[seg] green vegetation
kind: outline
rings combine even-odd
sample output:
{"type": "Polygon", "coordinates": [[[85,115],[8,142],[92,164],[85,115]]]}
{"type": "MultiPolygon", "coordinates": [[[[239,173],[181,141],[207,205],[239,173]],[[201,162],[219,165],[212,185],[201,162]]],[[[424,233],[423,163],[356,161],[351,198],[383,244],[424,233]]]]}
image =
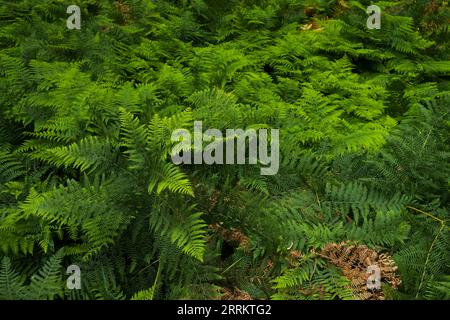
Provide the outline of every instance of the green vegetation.
{"type": "Polygon", "coordinates": [[[356,252],[365,252],[390,268],[390,279],[382,268],[382,290],[375,298],[398,299],[450,299],[450,136],[450,74],[449,9],[447,1],[247,0],[74,0],[70,3],[58,0],[0,0],[0,299],[241,299],[366,299],[354,289],[365,262],[356,252]],[[275,176],[261,176],[259,165],[176,165],[171,162],[172,132],[179,128],[193,129],[193,121],[203,121],[204,128],[271,128],[280,130],[280,170],[275,176]],[[68,290],[66,268],[73,264],[81,267],[82,290],[68,290]],[[368,30],[366,8],[373,3],[382,8],[381,29],[368,30]],[[81,7],[81,30],[68,30],[66,8],[72,3],[81,7]],[[345,261],[359,261],[359,266],[345,261]]]}

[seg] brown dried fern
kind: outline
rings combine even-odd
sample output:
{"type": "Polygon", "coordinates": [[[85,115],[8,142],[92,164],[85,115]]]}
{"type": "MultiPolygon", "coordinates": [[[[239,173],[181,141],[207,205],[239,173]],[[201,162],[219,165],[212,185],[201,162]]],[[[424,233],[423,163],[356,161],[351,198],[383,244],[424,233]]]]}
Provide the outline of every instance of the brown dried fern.
{"type": "Polygon", "coordinates": [[[326,245],[319,254],[341,270],[344,276],[350,280],[353,293],[356,298],[362,300],[384,300],[384,294],[382,290],[372,290],[368,288],[367,283],[368,275],[367,270],[369,266],[374,265],[379,266],[381,273],[381,281],[388,284],[395,290],[401,282],[400,278],[396,273],[397,267],[391,256],[384,254],[380,254],[374,250],[369,248],[365,245],[354,245],[347,242],[341,243],[331,243],[326,245]]]}
{"type": "Polygon", "coordinates": [[[244,234],[241,230],[234,228],[227,229],[222,226],[221,224],[218,223],[209,225],[209,229],[218,234],[225,240],[231,243],[234,243],[238,245],[238,247],[243,248],[247,252],[250,248],[250,241],[249,237],[244,234]]]}

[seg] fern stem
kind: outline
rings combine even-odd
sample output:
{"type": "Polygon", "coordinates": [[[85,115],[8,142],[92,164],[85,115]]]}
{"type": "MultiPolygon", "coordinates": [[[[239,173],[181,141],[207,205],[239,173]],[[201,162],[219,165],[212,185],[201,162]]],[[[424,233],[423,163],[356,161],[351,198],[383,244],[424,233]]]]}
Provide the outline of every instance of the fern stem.
{"type": "Polygon", "coordinates": [[[152,289],[151,299],[154,300],[155,294],[156,289],[159,282],[159,280],[161,273],[161,264],[162,264],[160,260],[157,261],[159,261],[158,268],[156,276],[152,289]]]}
{"type": "Polygon", "coordinates": [[[423,144],[421,149],[420,154],[422,154],[423,150],[424,150],[429,138],[432,131],[432,129],[430,129],[423,144]]]}
{"type": "Polygon", "coordinates": [[[440,234],[444,228],[445,226],[445,225],[442,221],[441,226],[441,228],[440,228],[431,245],[429,250],[428,251],[424,266],[423,272],[422,273],[421,280],[418,287],[415,298],[418,298],[421,288],[423,284],[426,272],[427,265],[429,261],[429,259],[431,255],[432,250],[440,234]]]}
{"type": "Polygon", "coordinates": [[[412,210],[416,211],[425,215],[426,215],[431,218],[438,221],[443,224],[447,221],[442,219],[441,219],[431,214],[416,208],[409,206],[406,207],[412,210]]]}
{"type": "Polygon", "coordinates": [[[228,271],[238,263],[245,258],[243,257],[242,257],[236,261],[232,264],[226,269],[220,274],[222,274],[226,273],[228,271]]]}
{"type": "Polygon", "coordinates": [[[138,273],[142,273],[142,272],[150,267],[156,263],[160,261],[158,260],[156,260],[154,261],[145,267],[141,269],[138,273]]]}

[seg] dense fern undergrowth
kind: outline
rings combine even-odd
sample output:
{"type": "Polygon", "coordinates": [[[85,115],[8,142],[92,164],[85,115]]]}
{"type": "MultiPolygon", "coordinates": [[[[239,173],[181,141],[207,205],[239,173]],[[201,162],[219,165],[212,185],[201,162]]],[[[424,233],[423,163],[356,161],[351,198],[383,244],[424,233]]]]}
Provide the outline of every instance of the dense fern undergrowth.
{"type": "Polygon", "coordinates": [[[450,299],[449,159],[450,93],[449,9],[447,1],[247,0],[120,0],[116,1],[0,0],[0,299],[450,299]],[[257,165],[177,165],[170,161],[171,133],[178,128],[193,130],[193,121],[203,121],[204,128],[271,128],[280,130],[280,167],[277,175],[262,176],[257,165]],[[365,290],[365,277],[368,264],[380,264],[382,288],[375,292],[365,290]],[[82,30],[69,30],[65,24],[70,3],[81,7],[82,30]],[[381,29],[368,30],[366,8],[373,3],[382,8],[381,29]],[[66,285],[66,268],[75,264],[81,269],[81,290],[70,290],[66,285]]]}

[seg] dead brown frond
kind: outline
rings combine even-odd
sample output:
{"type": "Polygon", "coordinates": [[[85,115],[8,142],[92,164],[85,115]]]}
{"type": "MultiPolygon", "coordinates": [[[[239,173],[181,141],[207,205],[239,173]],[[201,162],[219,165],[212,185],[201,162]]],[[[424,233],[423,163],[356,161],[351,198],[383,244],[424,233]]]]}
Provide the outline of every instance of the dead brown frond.
{"type": "Polygon", "coordinates": [[[222,288],[222,292],[221,300],[252,300],[252,298],[249,293],[246,292],[237,288],[222,288]]]}
{"type": "Polygon", "coordinates": [[[384,299],[384,294],[382,290],[373,290],[368,288],[367,284],[367,280],[370,275],[367,267],[375,265],[380,269],[381,277],[381,282],[388,284],[395,289],[398,287],[401,281],[396,272],[398,268],[390,255],[386,254],[380,254],[376,251],[367,247],[366,245],[355,245],[348,242],[342,243],[331,243],[326,245],[321,251],[319,255],[325,258],[342,271],[343,275],[350,280],[353,293],[356,298],[363,300],[380,300],[384,299]]]}

